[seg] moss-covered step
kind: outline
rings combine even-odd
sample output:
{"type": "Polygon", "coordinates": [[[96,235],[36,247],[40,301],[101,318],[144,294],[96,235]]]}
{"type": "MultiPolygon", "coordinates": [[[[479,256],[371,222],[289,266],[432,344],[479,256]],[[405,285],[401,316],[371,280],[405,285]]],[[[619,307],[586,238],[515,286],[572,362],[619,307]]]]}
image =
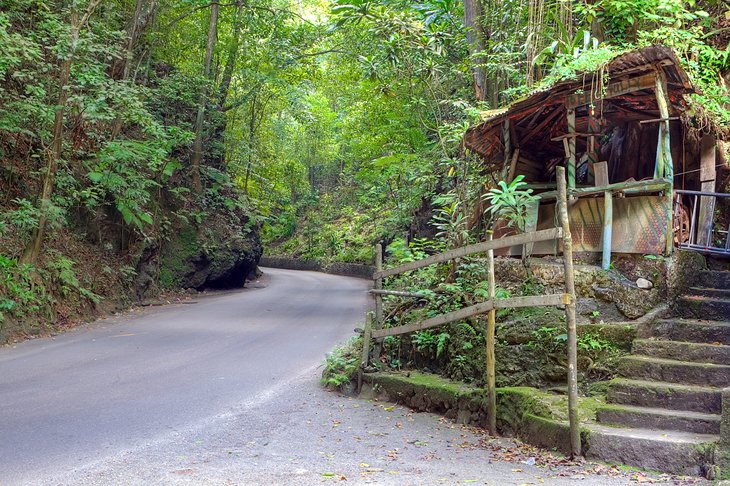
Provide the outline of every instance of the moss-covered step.
{"type": "MultiPolygon", "coordinates": [[[[714,447],[718,437],[713,435],[671,431],[608,427],[585,420],[581,435],[586,456],[595,459],[676,474],[693,475],[703,475],[711,467],[714,447]]],[[[373,373],[363,375],[363,396],[375,395],[388,400],[397,401],[417,410],[439,411],[459,422],[484,426],[486,403],[484,399],[484,390],[467,386],[437,376],[414,372],[398,373],[373,373]]],[[[565,408],[563,403],[554,396],[535,389],[523,387],[497,389],[497,409],[498,427],[501,432],[519,436],[523,440],[534,445],[566,452],[569,446],[569,430],[567,422],[559,417],[556,408],[565,408]]]]}
{"type": "Polygon", "coordinates": [[[720,415],[703,413],[694,411],[669,410],[661,408],[652,408],[626,405],[608,404],[598,407],[597,412],[598,421],[605,424],[636,428],[691,432],[696,433],[714,435],[720,435],[720,415]]]}
{"type": "Polygon", "coordinates": [[[730,298],[730,288],[724,288],[698,287],[690,287],[689,292],[692,295],[696,295],[717,298],[730,298]]]}
{"type": "Polygon", "coordinates": [[[631,355],[621,358],[619,365],[619,375],[628,378],[698,385],[718,387],[730,386],[730,366],[705,363],[697,363],[631,355]]]}
{"type": "Polygon", "coordinates": [[[589,433],[586,454],[587,458],[598,459],[608,462],[622,464],[683,475],[705,476],[708,470],[712,468],[714,449],[719,436],[685,432],[613,427],[598,424],[588,425],[589,433]]]}
{"type": "Polygon", "coordinates": [[[721,389],[717,388],[685,384],[616,378],[610,382],[607,395],[608,403],[650,407],[659,407],[676,410],[684,410],[709,413],[721,413],[721,389]]]}
{"type": "Polygon", "coordinates": [[[642,355],[659,358],[698,362],[730,365],[730,346],[724,345],[675,341],[651,339],[638,339],[633,341],[633,354],[642,355]]]}
{"type": "Polygon", "coordinates": [[[697,279],[697,286],[712,288],[723,288],[727,289],[730,288],[730,272],[720,271],[703,271],[698,274],[697,279]]]}
{"type": "Polygon", "coordinates": [[[639,324],[637,331],[637,338],[641,339],[652,338],[658,338],[686,342],[711,343],[717,343],[725,345],[730,345],[730,322],[708,321],[702,321],[683,319],[669,319],[639,324]]]}
{"type": "Polygon", "coordinates": [[[681,317],[702,319],[723,320],[730,320],[730,298],[723,298],[692,295],[687,295],[679,298],[676,308],[676,313],[681,317]]]}

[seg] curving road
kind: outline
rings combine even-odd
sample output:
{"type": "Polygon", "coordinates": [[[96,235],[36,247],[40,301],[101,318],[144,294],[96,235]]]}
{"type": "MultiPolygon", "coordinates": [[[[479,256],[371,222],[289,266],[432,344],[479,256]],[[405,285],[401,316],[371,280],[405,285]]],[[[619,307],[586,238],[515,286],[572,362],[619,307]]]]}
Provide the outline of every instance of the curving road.
{"type": "Polygon", "coordinates": [[[553,486],[572,486],[576,482],[601,486],[631,484],[630,474],[595,465],[559,466],[544,453],[458,425],[433,414],[417,414],[407,408],[371,400],[349,398],[325,391],[317,385],[324,353],[348,337],[368,306],[367,281],[314,273],[268,269],[264,281],[245,290],[199,298],[195,303],[149,308],[100,321],[56,337],[28,341],[11,348],[0,348],[0,485],[104,485],[299,485],[322,484],[435,485],[474,483],[496,485],[549,484],[553,486]]]}
{"type": "Polygon", "coordinates": [[[147,309],[103,320],[56,337],[28,341],[11,348],[0,348],[0,484],[4,486],[33,482],[48,483],[65,474],[90,468],[100,461],[194,430],[202,430],[215,422],[240,413],[285,391],[289,383],[321,364],[325,352],[348,337],[357,323],[362,321],[368,302],[365,280],[308,272],[265,269],[265,284],[230,293],[199,298],[196,302],[147,309]]]}

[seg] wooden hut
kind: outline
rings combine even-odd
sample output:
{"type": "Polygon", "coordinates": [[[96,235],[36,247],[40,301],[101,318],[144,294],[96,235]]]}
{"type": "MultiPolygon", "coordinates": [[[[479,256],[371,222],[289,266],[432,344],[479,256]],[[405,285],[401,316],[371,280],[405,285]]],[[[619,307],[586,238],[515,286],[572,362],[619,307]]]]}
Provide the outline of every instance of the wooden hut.
{"type": "MultiPolygon", "coordinates": [[[[672,49],[654,46],[617,56],[602,69],[536,92],[504,109],[490,113],[488,119],[466,131],[464,146],[481,156],[492,170],[501,170],[503,180],[511,181],[519,173],[541,198],[531,212],[529,229],[540,229],[554,225],[555,167],[563,164],[566,168],[571,204],[569,215],[575,248],[579,251],[603,253],[603,266],[608,268],[611,253],[670,254],[675,244],[713,253],[730,254],[727,226],[720,228],[714,210],[724,204],[726,194],[718,194],[716,168],[721,158],[716,150],[715,136],[711,128],[699,129],[687,95],[696,92],[672,49]]],[[[532,253],[551,253],[556,249],[537,244],[532,253]]]]}

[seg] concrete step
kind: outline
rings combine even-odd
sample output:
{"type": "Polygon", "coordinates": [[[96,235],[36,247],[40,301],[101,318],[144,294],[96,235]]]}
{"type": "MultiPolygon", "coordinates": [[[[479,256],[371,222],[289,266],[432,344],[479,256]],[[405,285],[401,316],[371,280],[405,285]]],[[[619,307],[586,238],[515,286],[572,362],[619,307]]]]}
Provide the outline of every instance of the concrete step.
{"type": "Polygon", "coordinates": [[[698,274],[697,286],[711,288],[730,289],[730,272],[722,271],[705,271],[698,274]]]}
{"type": "Polygon", "coordinates": [[[625,378],[616,378],[611,381],[608,389],[607,398],[608,403],[648,407],[659,407],[667,409],[692,411],[710,413],[721,413],[721,390],[717,388],[683,384],[629,379],[625,378]]]}
{"type": "Polygon", "coordinates": [[[687,384],[716,387],[730,386],[730,366],[706,363],[700,363],[654,358],[646,356],[631,355],[621,358],[619,365],[619,374],[626,378],[655,381],[687,384]]]}
{"type": "Polygon", "coordinates": [[[730,346],[723,345],[651,339],[637,339],[633,341],[632,350],[634,354],[649,356],[651,357],[703,363],[709,363],[730,365],[730,346]]]}
{"type": "Polygon", "coordinates": [[[640,324],[637,329],[637,337],[641,339],[652,338],[658,338],[677,341],[703,343],[717,343],[725,345],[730,345],[730,322],[712,321],[701,321],[689,319],[669,319],[640,324]]]}
{"type": "Polygon", "coordinates": [[[681,317],[701,319],[724,320],[730,319],[730,298],[724,298],[701,296],[686,295],[679,298],[675,310],[676,314],[681,317]]]}
{"type": "Polygon", "coordinates": [[[730,299],[730,289],[721,289],[706,287],[691,287],[688,292],[692,295],[703,296],[715,298],[719,298],[730,299]]]}
{"type": "Polygon", "coordinates": [[[720,415],[689,411],[669,410],[661,408],[656,408],[611,404],[602,406],[597,409],[597,417],[598,421],[605,424],[639,428],[689,432],[703,434],[720,434],[720,415]]]}
{"type": "Polygon", "coordinates": [[[587,458],[600,460],[612,463],[627,465],[681,475],[706,476],[707,472],[712,466],[712,459],[713,444],[719,440],[719,436],[684,432],[614,427],[597,424],[587,426],[590,432],[586,453],[587,458]]]}

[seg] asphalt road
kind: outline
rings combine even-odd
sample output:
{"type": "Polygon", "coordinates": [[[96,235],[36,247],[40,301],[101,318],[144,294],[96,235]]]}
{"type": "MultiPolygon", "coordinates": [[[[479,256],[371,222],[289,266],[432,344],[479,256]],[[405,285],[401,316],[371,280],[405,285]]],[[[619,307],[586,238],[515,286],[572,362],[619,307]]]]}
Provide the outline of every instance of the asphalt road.
{"type": "Polygon", "coordinates": [[[173,485],[444,484],[473,483],[507,485],[536,484],[569,485],[574,483],[608,485],[632,483],[631,475],[595,465],[558,466],[541,452],[527,449],[507,439],[493,439],[476,430],[463,428],[433,414],[419,413],[386,403],[349,398],[323,390],[318,384],[323,356],[332,346],[347,339],[369,305],[366,281],[315,273],[266,269],[267,278],[255,288],[198,298],[190,303],[148,308],[103,320],[55,337],[28,341],[10,348],[0,348],[0,485],[173,485]]]}
{"type": "Polygon", "coordinates": [[[0,348],[0,485],[24,484],[40,478],[53,478],[65,472],[179,432],[200,428],[227,415],[235,414],[286,389],[288,383],[320,364],[326,352],[349,336],[356,324],[362,320],[368,304],[367,281],[315,273],[266,269],[266,285],[161,308],[147,308],[122,316],[110,318],[58,336],[28,341],[11,348],[0,348]]]}

